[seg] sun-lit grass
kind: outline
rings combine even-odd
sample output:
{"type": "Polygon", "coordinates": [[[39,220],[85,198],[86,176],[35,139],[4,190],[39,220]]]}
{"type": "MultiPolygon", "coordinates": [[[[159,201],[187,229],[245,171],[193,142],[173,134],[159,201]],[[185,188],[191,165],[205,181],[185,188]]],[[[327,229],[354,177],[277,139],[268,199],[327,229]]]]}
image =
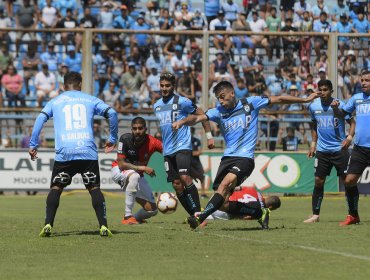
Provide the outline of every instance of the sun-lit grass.
{"type": "Polygon", "coordinates": [[[115,235],[112,239],[106,239],[99,237],[96,219],[88,194],[79,194],[62,197],[55,223],[54,234],[49,238],[39,238],[38,234],[42,227],[45,207],[45,196],[26,197],[18,196],[0,196],[0,279],[195,279],[364,279],[368,279],[370,272],[370,198],[361,197],[360,204],[361,224],[343,228],[338,227],[338,222],[344,219],[346,214],[344,197],[329,197],[324,200],[320,223],[307,225],[301,222],[310,214],[311,198],[282,198],[282,208],[272,213],[271,230],[266,232],[260,230],[256,221],[224,221],[210,222],[206,228],[193,232],[182,222],[186,216],[182,209],[171,215],[159,214],[146,224],[135,226],[124,226],[120,224],[123,207],[123,195],[107,195],[109,225],[115,235]]]}

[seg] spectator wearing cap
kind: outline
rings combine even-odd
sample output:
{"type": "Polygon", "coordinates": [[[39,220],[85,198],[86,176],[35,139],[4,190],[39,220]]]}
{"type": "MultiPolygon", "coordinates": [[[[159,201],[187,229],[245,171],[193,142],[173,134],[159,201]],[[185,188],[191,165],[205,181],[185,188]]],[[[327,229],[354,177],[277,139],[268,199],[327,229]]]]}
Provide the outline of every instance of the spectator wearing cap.
{"type": "Polygon", "coordinates": [[[146,83],[149,92],[149,96],[151,100],[151,104],[153,105],[157,100],[161,98],[160,89],[160,72],[157,70],[159,69],[154,66],[150,69],[150,73],[147,78],[146,83]]]}
{"type": "Polygon", "coordinates": [[[146,68],[149,72],[150,74],[151,70],[151,69],[156,68],[158,73],[161,73],[166,70],[165,69],[166,63],[164,58],[163,55],[160,54],[158,49],[159,48],[155,47],[151,49],[151,53],[150,57],[146,60],[145,64],[146,68]]]}
{"type": "MultiPolygon", "coordinates": [[[[341,33],[347,33],[356,32],[356,31],[353,26],[352,23],[348,22],[347,16],[346,14],[342,14],[341,16],[340,14],[340,21],[338,22],[337,23],[333,29],[334,32],[341,33]]],[[[338,36],[338,43],[341,56],[342,55],[344,55],[344,50],[350,48],[351,44],[351,41],[349,37],[344,37],[340,36],[339,38],[338,36]]]]}
{"type": "MultiPolygon", "coordinates": [[[[329,22],[327,20],[327,13],[325,12],[321,12],[320,17],[320,19],[314,21],[313,26],[313,30],[314,32],[325,33],[329,33],[331,30],[331,26],[329,22]]],[[[328,36],[316,36],[314,39],[314,47],[316,55],[317,56],[321,55],[320,54],[321,49],[322,49],[327,46],[328,38],[328,36]]]]}
{"type": "Polygon", "coordinates": [[[93,15],[92,16],[90,7],[85,7],[84,9],[83,16],[80,20],[79,23],[79,27],[84,28],[95,28],[98,26],[98,22],[97,18],[93,15]]]}
{"type": "MultiPolygon", "coordinates": [[[[268,31],[273,32],[280,32],[281,28],[281,18],[277,16],[277,11],[275,7],[270,8],[270,16],[267,17],[266,22],[267,27],[268,31]]],[[[269,46],[269,50],[268,57],[270,61],[272,60],[273,52],[274,49],[276,49],[276,59],[280,60],[280,52],[281,48],[280,37],[278,36],[268,36],[269,46]]]]}
{"type": "Polygon", "coordinates": [[[196,9],[190,23],[190,29],[193,30],[206,30],[208,27],[207,21],[203,13],[201,13],[200,9],[196,9]]]}
{"type": "Polygon", "coordinates": [[[149,101],[147,100],[148,96],[145,96],[143,89],[145,85],[145,81],[144,77],[142,73],[138,71],[136,71],[136,63],[132,61],[131,61],[129,62],[128,63],[128,71],[122,75],[121,80],[121,86],[125,93],[125,96],[129,96],[133,98],[134,101],[139,103],[139,106],[142,106],[144,102],[149,101]]]}
{"type": "Polygon", "coordinates": [[[279,130],[278,141],[278,145],[282,145],[283,151],[298,151],[299,147],[299,144],[306,144],[307,142],[307,136],[304,130],[303,131],[303,141],[302,139],[295,136],[295,129],[297,129],[293,126],[288,126],[286,129],[286,136],[283,136],[284,131],[282,128],[279,130]]]}
{"type": "Polygon", "coordinates": [[[93,61],[93,67],[94,79],[99,82],[98,83],[98,93],[100,97],[106,85],[106,84],[111,78],[113,63],[113,62],[109,55],[109,50],[107,46],[103,45],[93,61]]]}
{"type": "Polygon", "coordinates": [[[237,16],[241,11],[241,9],[237,3],[236,3],[232,0],[226,0],[222,5],[222,9],[225,13],[225,19],[229,21],[232,26],[233,22],[237,20],[237,16]]]}
{"type": "MultiPolygon", "coordinates": [[[[231,31],[231,25],[229,21],[225,19],[225,14],[223,10],[219,10],[219,11],[216,18],[211,21],[209,27],[211,31],[217,30],[224,31],[231,31]]],[[[214,35],[212,41],[213,39],[214,46],[218,49],[223,49],[225,53],[229,52],[232,46],[232,43],[230,39],[229,35],[225,34],[223,35],[214,35]]]]}
{"type": "MultiPolygon", "coordinates": [[[[158,21],[160,31],[161,30],[173,30],[174,28],[174,22],[173,18],[170,17],[169,10],[167,9],[163,9],[162,14],[158,21]]],[[[171,36],[165,35],[160,35],[159,39],[159,43],[162,48],[171,40],[171,36]]]]}
{"type": "Polygon", "coordinates": [[[26,89],[26,93],[28,94],[30,93],[29,84],[29,80],[37,74],[38,70],[38,66],[40,65],[41,61],[40,56],[37,51],[37,46],[35,45],[29,45],[27,51],[24,55],[22,59],[22,64],[24,72],[24,81],[26,89]]]}
{"type": "Polygon", "coordinates": [[[23,79],[17,72],[16,68],[11,64],[7,66],[6,71],[2,77],[1,82],[2,86],[5,90],[5,97],[7,98],[8,102],[8,107],[18,107],[18,101],[20,101],[21,108],[26,106],[25,101],[25,96],[20,92],[22,91],[23,79]]]}
{"type": "Polygon", "coordinates": [[[64,64],[68,67],[70,71],[81,73],[82,59],[82,54],[80,53],[76,53],[75,47],[73,45],[69,45],[68,47],[67,45],[67,54],[64,60],[64,64]]]}
{"type": "MultiPolygon", "coordinates": [[[[249,36],[245,35],[238,35],[232,37],[232,41],[233,43],[236,47],[238,51],[239,56],[243,55],[242,54],[242,49],[243,47],[254,48],[254,46],[253,42],[249,36]]],[[[239,12],[237,19],[232,25],[232,30],[235,31],[251,31],[250,25],[246,19],[246,14],[245,12],[241,12],[240,14],[239,12]]]]}
{"type": "Polygon", "coordinates": [[[81,45],[82,39],[81,35],[78,35],[74,32],[70,30],[78,27],[78,24],[73,15],[72,9],[68,8],[65,17],[61,18],[58,22],[56,26],[58,28],[68,29],[67,33],[66,31],[61,33],[61,38],[66,50],[69,42],[76,45],[76,49],[79,50],[81,45]]]}
{"type": "Polygon", "coordinates": [[[340,15],[345,14],[348,16],[350,11],[349,10],[349,6],[347,5],[345,5],[344,0],[337,0],[337,2],[333,7],[331,10],[331,18],[332,22],[336,22],[339,21],[340,17],[340,15]]]}
{"type": "Polygon", "coordinates": [[[327,79],[326,68],[322,67],[318,69],[318,77],[315,82],[317,85],[320,80],[324,80],[327,79]]]}
{"type": "Polygon", "coordinates": [[[220,0],[205,0],[204,3],[204,12],[207,19],[208,24],[210,24],[210,22],[216,18],[221,7],[220,4],[220,0]]]}
{"type": "Polygon", "coordinates": [[[176,77],[181,77],[185,71],[188,66],[188,62],[187,58],[185,54],[183,54],[183,47],[180,45],[176,45],[175,48],[175,55],[171,57],[171,66],[173,70],[176,77]]]}
{"type": "Polygon", "coordinates": [[[121,13],[121,14],[115,17],[113,21],[113,27],[117,29],[129,29],[134,25],[135,21],[129,14],[128,16],[128,9],[126,5],[121,5],[120,9],[121,13]]]}
{"type": "MultiPolygon", "coordinates": [[[[152,36],[148,34],[144,34],[143,33],[139,34],[132,34],[130,39],[130,43],[131,47],[136,46],[138,46],[141,51],[142,49],[142,54],[144,57],[148,57],[148,50],[149,52],[148,46],[150,46],[153,40],[152,36]]],[[[150,30],[151,28],[145,21],[144,15],[139,13],[139,14],[136,21],[131,27],[132,30],[139,31],[150,30]]]]}
{"type": "Polygon", "coordinates": [[[266,80],[267,89],[270,95],[272,96],[276,96],[281,95],[284,90],[285,81],[282,75],[282,73],[281,69],[277,67],[276,69],[275,67],[275,72],[273,75],[269,75],[266,80]]]}
{"type": "Polygon", "coordinates": [[[48,66],[49,71],[55,73],[58,71],[58,66],[61,62],[61,58],[60,57],[54,50],[55,46],[53,42],[49,42],[47,48],[47,50],[40,55],[41,62],[47,64],[48,66]]]}
{"type": "MultiPolygon", "coordinates": [[[[111,1],[104,1],[102,5],[101,11],[99,15],[99,28],[104,29],[113,29],[113,24],[114,16],[112,10],[113,7],[111,1]]],[[[106,40],[109,34],[105,34],[105,40],[106,40]]]]}
{"type": "Polygon", "coordinates": [[[314,20],[316,20],[320,18],[320,14],[323,12],[324,12],[329,15],[329,9],[326,4],[325,6],[324,0],[317,0],[317,3],[313,6],[312,7],[312,16],[314,20]]]}
{"type": "Polygon", "coordinates": [[[18,57],[20,43],[23,38],[25,34],[28,34],[31,40],[32,41],[36,41],[36,37],[34,32],[28,32],[35,29],[37,25],[38,21],[38,19],[36,9],[33,5],[30,4],[30,0],[23,0],[23,5],[20,6],[16,16],[16,27],[19,28],[23,28],[28,29],[30,30],[26,32],[22,31],[21,32],[17,32],[16,41],[16,54],[18,57]]]}
{"type": "Polygon", "coordinates": [[[352,3],[352,9],[350,10],[349,17],[352,22],[356,19],[358,19],[358,15],[360,12],[364,12],[363,8],[361,4],[362,3],[360,3],[356,1],[357,2],[352,3]]]}
{"type": "Polygon", "coordinates": [[[56,90],[55,91],[56,85],[56,78],[54,74],[48,71],[48,65],[46,64],[42,64],[42,71],[38,72],[35,77],[35,85],[37,98],[38,106],[42,108],[43,102],[46,98],[53,98],[57,96],[58,94],[56,90]]]}
{"type": "MultiPolygon", "coordinates": [[[[259,18],[258,13],[257,11],[253,11],[252,14],[252,19],[249,23],[250,27],[253,32],[263,33],[264,31],[268,31],[268,28],[266,23],[264,19],[259,18]]],[[[252,34],[251,39],[256,48],[261,46],[265,48],[267,53],[269,53],[269,45],[268,41],[266,37],[261,35],[253,35],[252,34]]]]}
{"type": "MultiPolygon", "coordinates": [[[[302,61],[303,57],[307,57],[307,59],[309,59],[311,54],[311,37],[309,36],[301,36],[300,39],[300,49],[299,47],[300,53],[300,57],[302,61]]],[[[305,11],[303,15],[303,20],[300,25],[299,30],[301,32],[311,32],[313,27],[313,22],[310,16],[309,17],[309,12],[305,11]]]]}
{"type": "Polygon", "coordinates": [[[294,23],[297,23],[298,26],[303,20],[303,14],[306,10],[307,11],[310,13],[310,17],[312,17],[312,9],[311,5],[304,0],[300,0],[295,3],[293,8],[294,12],[294,23]]]}
{"type": "MultiPolygon", "coordinates": [[[[358,18],[353,20],[353,24],[354,32],[361,34],[366,34],[370,32],[370,23],[366,18],[363,11],[361,9],[358,14],[358,18]]],[[[369,52],[369,38],[367,37],[360,37],[358,38],[354,38],[355,40],[354,48],[357,50],[364,50],[365,54],[365,58],[369,52]]]]}

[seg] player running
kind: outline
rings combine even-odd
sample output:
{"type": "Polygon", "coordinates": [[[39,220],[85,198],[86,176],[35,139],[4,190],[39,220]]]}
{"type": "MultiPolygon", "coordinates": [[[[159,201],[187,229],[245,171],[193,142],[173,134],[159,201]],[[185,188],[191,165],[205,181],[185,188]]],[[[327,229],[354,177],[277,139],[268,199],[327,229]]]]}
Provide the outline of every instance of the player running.
{"type": "Polygon", "coordinates": [[[104,197],[100,189],[100,178],[97,147],[94,140],[93,127],[94,115],[104,116],[110,122],[110,135],[108,140],[105,145],[105,152],[109,152],[114,149],[117,138],[118,124],[116,112],[101,100],[85,93],[81,91],[82,78],[80,73],[75,72],[70,72],[64,76],[64,82],[65,92],[48,102],[37,118],[34,126],[29,146],[29,153],[33,161],[37,158],[38,139],[43,126],[49,119],[53,118],[54,122],[55,146],[56,155],[52,173],[50,188],[51,188],[46,201],[46,212],[45,225],[40,233],[40,237],[50,236],[54,223],[54,219],[59,205],[60,197],[64,188],[71,184],[73,176],[78,173],[82,176],[85,187],[89,191],[99,224],[101,236],[109,237],[113,236],[107,226],[106,209],[106,205],[104,197]]]}
{"type": "MultiPolygon", "coordinates": [[[[254,96],[239,100],[235,97],[235,93],[232,84],[226,81],[222,81],[215,86],[213,91],[219,103],[218,107],[208,110],[206,114],[198,115],[192,115],[184,119],[177,121],[173,124],[173,129],[178,129],[185,125],[191,125],[208,119],[217,123],[225,140],[226,148],[213,184],[213,187],[216,192],[211,198],[203,211],[195,216],[194,215],[187,218],[188,223],[192,229],[196,228],[211,214],[222,206],[235,187],[240,185],[252,172],[254,168],[254,152],[256,144],[258,132],[258,118],[259,110],[270,105],[277,104],[282,104],[303,103],[312,101],[318,96],[317,93],[312,93],[308,98],[302,98],[290,96],[254,96]]],[[[269,209],[265,208],[256,210],[256,217],[261,219],[262,229],[268,229],[269,209]]]]}
{"type": "MultiPolygon", "coordinates": [[[[343,118],[339,118],[335,116],[333,110],[330,105],[334,99],[332,96],[333,91],[333,87],[330,80],[319,80],[318,85],[320,93],[320,98],[316,100],[309,106],[309,110],[313,123],[311,148],[308,153],[309,158],[314,157],[316,152],[315,165],[315,184],[312,196],[312,211],[313,215],[304,221],[306,223],[312,223],[319,222],[321,205],[324,195],[324,184],[334,165],[337,171],[337,175],[344,181],[345,177],[345,172],[349,158],[348,148],[350,145],[355,132],[355,120],[348,114],[343,118]],[[350,125],[349,135],[346,138],[345,131],[345,119],[350,125]]],[[[344,107],[345,102],[338,100],[340,109],[344,107]]]]}
{"type": "MultiPolygon", "coordinates": [[[[160,123],[160,127],[162,135],[164,160],[165,170],[167,174],[167,181],[172,183],[173,187],[176,192],[177,197],[184,208],[190,215],[194,215],[194,213],[200,211],[200,203],[198,191],[190,175],[192,151],[190,128],[185,126],[177,130],[172,129],[172,124],[176,121],[181,120],[192,114],[197,115],[204,115],[203,110],[199,108],[187,98],[178,95],[174,93],[176,78],[172,73],[165,72],[160,75],[160,89],[162,97],[154,105],[154,112],[160,123]]],[[[205,119],[202,123],[207,135],[208,143],[208,148],[214,148],[214,141],[210,129],[209,122],[205,119]]]]}
{"type": "Polygon", "coordinates": [[[119,184],[126,193],[125,204],[125,213],[121,224],[138,224],[143,222],[149,218],[156,215],[158,211],[152,191],[147,181],[144,176],[145,173],[152,177],[156,175],[153,168],[147,166],[151,156],[155,152],[162,153],[162,142],[146,133],[147,129],[145,120],[141,117],[135,117],[131,123],[131,133],[122,134],[119,140],[117,154],[117,160],[112,163],[112,178],[115,183],[119,184]],[[133,215],[132,212],[136,200],[140,204],[142,208],[133,215]]]}
{"type": "Polygon", "coordinates": [[[370,70],[364,70],[361,74],[361,82],[362,92],[353,95],[345,105],[341,108],[338,100],[333,100],[331,104],[334,111],[337,116],[343,117],[347,114],[350,114],[356,111],[356,135],[354,143],[354,147],[350,157],[346,173],[346,177],[344,182],[348,208],[348,214],[345,220],[338,225],[345,226],[353,224],[357,224],[361,221],[358,212],[358,208],[359,194],[357,186],[358,181],[366,167],[370,165],[370,134],[369,130],[370,118],[370,70]]]}

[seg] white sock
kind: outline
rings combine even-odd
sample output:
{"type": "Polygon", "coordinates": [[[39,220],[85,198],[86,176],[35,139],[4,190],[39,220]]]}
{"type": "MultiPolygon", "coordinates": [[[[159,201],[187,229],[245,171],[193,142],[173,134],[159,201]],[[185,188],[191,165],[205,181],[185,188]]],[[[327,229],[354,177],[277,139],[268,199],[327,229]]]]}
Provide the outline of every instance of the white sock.
{"type": "Polygon", "coordinates": [[[132,216],[132,211],[134,207],[136,195],[136,192],[134,192],[126,191],[125,206],[125,217],[130,216],[132,216]]]}

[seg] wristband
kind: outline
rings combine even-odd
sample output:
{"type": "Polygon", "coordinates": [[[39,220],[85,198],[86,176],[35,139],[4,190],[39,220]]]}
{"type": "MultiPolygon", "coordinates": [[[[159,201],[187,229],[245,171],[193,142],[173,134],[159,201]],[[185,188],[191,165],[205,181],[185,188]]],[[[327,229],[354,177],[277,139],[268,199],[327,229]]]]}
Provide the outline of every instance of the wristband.
{"type": "Polygon", "coordinates": [[[212,132],[206,132],[206,136],[207,140],[213,139],[212,132]]]}
{"type": "Polygon", "coordinates": [[[311,148],[315,148],[316,146],[316,142],[314,141],[312,142],[311,143],[311,148]]]}
{"type": "Polygon", "coordinates": [[[351,135],[349,135],[345,138],[348,140],[351,142],[352,142],[353,138],[351,135]]]}

